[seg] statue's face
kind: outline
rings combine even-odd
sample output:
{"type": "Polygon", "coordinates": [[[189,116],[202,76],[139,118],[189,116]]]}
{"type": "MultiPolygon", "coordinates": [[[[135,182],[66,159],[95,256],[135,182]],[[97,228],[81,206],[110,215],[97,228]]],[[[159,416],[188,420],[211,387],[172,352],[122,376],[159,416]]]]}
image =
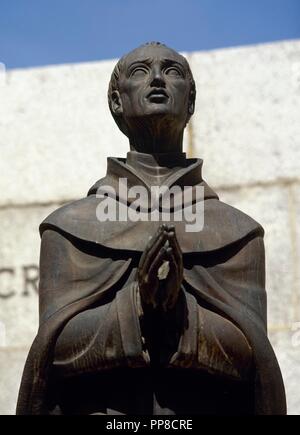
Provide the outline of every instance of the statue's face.
{"type": "Polygon", "coordinates": [[[119,87],[122,115],[125,119],[144,117],[156,115],[167,115],[177,120],[182,128],[185,126],[188,111],[190,91],[190,82],[187,76],[186,67],[181,56],[172,50],[162,46],[153,46],[149,45],[136,49],[127,56],[125,63],[125,67],[119,79],[119,87]]]}

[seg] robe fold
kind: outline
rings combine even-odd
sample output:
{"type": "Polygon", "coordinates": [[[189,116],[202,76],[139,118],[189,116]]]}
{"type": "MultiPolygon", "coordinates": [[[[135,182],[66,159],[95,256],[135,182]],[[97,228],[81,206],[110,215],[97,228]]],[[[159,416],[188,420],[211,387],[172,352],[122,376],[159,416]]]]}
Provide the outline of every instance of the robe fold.
{"type": "MultiPolygon", "coordinates": [[[[184,275],[181,292],[185,307],[185,321],[175,350],[174,343],[159,369],[153,368],[141,327],[143,314],[138,299],[138,290],[135,278],[139,260],[149,240],[163,221],[111,221],[100,222],[97,218],[97,208],[101,200],[98,194],[104,186],[111,186],[117,194],[110,199],[117,205],[130,206],[131,199],[120,190],[119,178],[127,178],[127,189],[140,184],[150,192],[150,187],[142,173],[127,165],[125,159],[109,158],[107,175],[91,188],[86,198],[63,206],[45,219],[41,225],[40,284],[39,290],[40,310],[40,326],[28,356],[21,383],[17,409],[17,414],[49,414],[58,404],[65,413],[72,412],[65,403],[64,388],[70,391],[95,387],[101,377],[99,399],[92,399],[86,413],[167,413],[180,413],[192,409],[192,413],[205,413],[205,400],[197,398],[196,388],[207,385],[205,393],[219,378],[223,389],[231,384],[233,393],[243,388],[249,389],[247,408],[250,414],[286,414],[285,393],[279,366],[267,336],[266,304],[263,229],[257,222],[240,211],[222,202],[202,178],[202,159],[189,159],[187,165],[171,173],[163,182],[168,186],[187,186],[191,192],[191,206],[202,200],[204,205],[204,228],[198,232],[185,232],[186,221],[173,221],[179,243],[183,253],[184,275]],[[186,408],[173,403],[170,395],[158,387],[152,393],[158,397],[154,401],[141,391],[152,389],[148,380],[151,369],[160,381],[171,386],[178,381],[183,389],[186,382],[195,382],[195,389],[186,408]],[[120,387],[120,397],[125,394],[122,404],[112,396],[110,379],[115,377],[120,387]],[[198,198],[196,186],[203,186],[204,198],[198,198]],[[140,404],[130,396],[132,387],[140,399],[140,404]],[[131,408],[126,408],[124,402],[131,400],[131,408]],[[131,383],[126,385],[127,375],[131,383]]],[[[234,409],[226,409],[226,394],[218,404],[234,415],[234,409]]],[[[142,213],[149,213],[149,203],[141,204],[142,213]]],[[[157,206],[161,212],[163,202],[161,196],[157,201],[157,206]]],[[[166,332],[166,349],[169,336],[173,334],[172,329],[166,332]]],[[[211,395],[209,404],[218,400],[211,395]]],[[[234,406],[239,407],[238,401],[233,400],[234,406]]]]}

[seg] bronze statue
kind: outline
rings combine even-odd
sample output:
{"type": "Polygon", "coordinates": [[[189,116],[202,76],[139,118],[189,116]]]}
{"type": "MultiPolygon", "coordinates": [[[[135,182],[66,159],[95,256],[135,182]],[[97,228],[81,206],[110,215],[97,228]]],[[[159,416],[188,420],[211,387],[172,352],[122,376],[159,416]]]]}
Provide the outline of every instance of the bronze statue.
{"type": "MultiPolygon", "coordinates": [[[[202,178],[202,159],[187,159],[182,150],[183,131],[194,111],[196,89],[187,59],[160,43],[149,43],[132,51],[120,60],[113,71],[108,93],[110,110],[121,131],[129,137],[130,149],[126,158],[108,158],[107,174],[91,188],[86,198],[65,205],[47,217],[41,225],[40,290],[40,327],[27,359],[20,390],[17,410],[18,414],[261,414],[286,414],[284,387],[278,363],[267,337],[263,228],[253,219],[236,209],[223,203],[202,178]],[[138,186],[150,192],[152,186],[186,187],[192,200],[182,208],[203,206],[204,224],[202,231],[187,232],[185,220],[106,220],[99,222],[97,209],[104,197],[114,206],[130,207],[134,202],[126,194],[131,187],[138,186]],[[99,197],[105,186],[109,186],[116,194],[99,197]],[[126,191],[120,187],[120,179],[127,180],[126,191]],[[205,194],[202,199],[197,194],[199,186],[205,194]]],[[[140,202],[139,211],[146,219],[150,212],[149,202],[140,202]]],[[[164,193],[155,199],[161,214],[164,193]]],[[[167,211],[175,213],[176,194],[167,211]]]]}

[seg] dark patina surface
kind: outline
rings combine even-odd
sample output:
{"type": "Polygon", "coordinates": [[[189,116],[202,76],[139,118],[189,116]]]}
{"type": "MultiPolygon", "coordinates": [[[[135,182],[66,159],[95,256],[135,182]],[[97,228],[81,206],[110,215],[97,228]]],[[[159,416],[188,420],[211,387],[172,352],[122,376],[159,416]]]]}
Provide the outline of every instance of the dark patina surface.
{"type": "MultiPolygon", "coordinates": [[[[27,359],[20,390],[17,414],[284,414],[286,410],[283,382],[276,358],[267,337],[263,228],[249,216],[222,202],[202,178],[202,159],[186,159],[182,149],[183,131],[194,111],[195,85],[188,63],[181,55],[159,43],[151,43],[134,50],[120,60],[114,70],[109,87],[109,107],[118,126],[129,138],[130,148],[126,158],[109,158],[106,176],[98,181],[90,190],[86,198],[66,205],[48,216],[41,225],[40,292],[40,327],[27,359]],[[111,186],[118,194],[111,200],[130,207],[130,201],[119,188],[119,178],[127,178],[127,187],[142,186],[150,192],[152,186],[185,186],[191,190],[193,205],[204,200],[204,229],[199,232],[187,232],[184,221],[98,222],[96,210],[100,200],[96,193],[103,186],[111,186]],[[204,198],[197,198],[196,186],[203,186],[204,198]]],[[[149,213],[149,203],[142,205],[144,213],[149,213]]]]}

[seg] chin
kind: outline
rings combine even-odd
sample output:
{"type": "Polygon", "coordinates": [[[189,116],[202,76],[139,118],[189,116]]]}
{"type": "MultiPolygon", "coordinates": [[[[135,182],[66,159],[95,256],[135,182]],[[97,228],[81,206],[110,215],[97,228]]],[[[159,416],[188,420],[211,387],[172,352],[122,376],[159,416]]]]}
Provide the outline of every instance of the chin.
{"type": "Polygon", "coordinates": [[[152,103],[150,107],[149,105],[146,110],[144,112],[145,116],[158,115],[167,115],[172,116],[173,113],[172,112],[167,104],[157,103],[152,103]]]}

